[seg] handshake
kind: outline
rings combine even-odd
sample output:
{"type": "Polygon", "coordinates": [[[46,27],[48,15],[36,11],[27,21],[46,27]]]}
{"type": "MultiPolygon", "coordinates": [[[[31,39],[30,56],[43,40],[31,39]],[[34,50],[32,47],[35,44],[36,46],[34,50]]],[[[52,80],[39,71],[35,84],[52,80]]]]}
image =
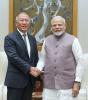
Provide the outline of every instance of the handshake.
{"type": "Polygon", "coordinates": [[[41,71],[36,67],[31,67],[30,70],[30,74],[34,76],[35,77],[39,76],[43,71],[41,71]]]}

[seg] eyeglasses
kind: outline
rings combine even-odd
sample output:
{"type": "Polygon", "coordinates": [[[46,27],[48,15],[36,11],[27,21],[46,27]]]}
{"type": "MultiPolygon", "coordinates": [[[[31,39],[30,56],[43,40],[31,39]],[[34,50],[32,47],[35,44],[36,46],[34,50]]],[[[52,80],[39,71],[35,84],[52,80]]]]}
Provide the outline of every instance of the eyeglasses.
{"type": "Polygon", "coordinates": [[[25,23],[29,23],[31,21],[27,19],[19,19],[18,21],[22,23],[25,22],[25,23]]]}

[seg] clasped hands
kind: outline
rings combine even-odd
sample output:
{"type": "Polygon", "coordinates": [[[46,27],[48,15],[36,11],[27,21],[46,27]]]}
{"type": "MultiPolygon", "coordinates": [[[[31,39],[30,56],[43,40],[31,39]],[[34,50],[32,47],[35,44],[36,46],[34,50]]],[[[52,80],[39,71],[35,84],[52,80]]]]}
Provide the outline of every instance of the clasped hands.
{"type": "Polygon", "coordinates": [[[34,76],[35,77],[39,76],[40,75],[42,71],[41,72],[38,68],[34,67],[31,67],[30,70],[30,74],[34,76]]]}

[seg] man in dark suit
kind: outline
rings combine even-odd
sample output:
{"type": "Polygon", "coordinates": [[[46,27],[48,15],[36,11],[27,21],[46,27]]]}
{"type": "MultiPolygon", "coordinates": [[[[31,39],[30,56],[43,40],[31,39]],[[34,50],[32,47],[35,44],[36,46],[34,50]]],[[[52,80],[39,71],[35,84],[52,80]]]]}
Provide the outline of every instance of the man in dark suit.
{"type": "Polygon", "coordinates": [[[19,13],[16,17],[16,24],[17,30],[15,32],[11,33],[5,37],[4,47],[8,58],[8,67],[5,80],[5,84],[7,87],[7,100],[32,100],[32,92],[34,85],[35,81],[35,77],[31,74],[33,73],[35,69],[34,70],[34,66],[36,66],[38,59],[38,54],[36,42],[35,38],[33,37],[27,32],[30,27],[31,22],[31,18],[29,17],[27,13],[23,12],[19,13]],[[25,41],[25,37],[26,39],[26,44],[25,41]]]}

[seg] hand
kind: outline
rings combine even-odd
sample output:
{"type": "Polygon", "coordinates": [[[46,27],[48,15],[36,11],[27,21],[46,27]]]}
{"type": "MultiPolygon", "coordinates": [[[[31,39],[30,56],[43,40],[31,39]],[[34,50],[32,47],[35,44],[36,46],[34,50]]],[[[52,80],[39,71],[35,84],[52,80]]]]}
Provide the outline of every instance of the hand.
{"type": "Polygon", "coordinates": [[[40,75],[41,71],[35,67],[31,67],[30,72],[30,74],[36,77],[40,75]]]}
{"type": "Polygon", "coordinates": [[[78,96],[80,88],[80,86],[78,82],[74,82],[74,84],[72,90],[72,96],[74,97],[78,96]]]}

